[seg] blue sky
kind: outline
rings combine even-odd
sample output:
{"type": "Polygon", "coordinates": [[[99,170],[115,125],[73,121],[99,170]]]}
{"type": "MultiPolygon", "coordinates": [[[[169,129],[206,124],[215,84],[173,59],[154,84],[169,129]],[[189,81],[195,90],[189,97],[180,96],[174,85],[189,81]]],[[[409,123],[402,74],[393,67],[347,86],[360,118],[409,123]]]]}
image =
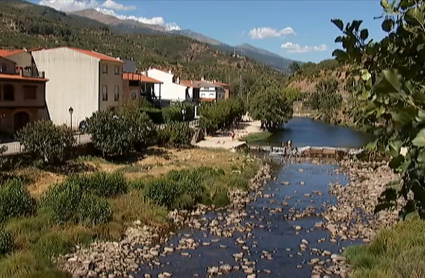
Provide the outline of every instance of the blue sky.
{"type": "Polygon", "coordinates": [[[339,30],[329,21],[333,18],[340,18],[345,22],[360,18],[364,21],[363,26],[368,29],[372,38],[379,39],[385,34],[380,30],[381,20],[374,20],[373,18],[382,14],[379,0],[365,0],[349,1],[345,0],[319,1],[296,0],[292,1],[283,0],[269,1],[179,1],[107,0],[34,0],[33,2],[51,6],[64,11],[69,11],[87,8],[96,8],[100,11],[123,18],[130,17],[145,23],[158,24],[170,29],[176,28],[185,29],[190,29],[231,45],[246,43],[265,49],[285,57],[296,60],[318,62],[324,59],[331,58],[331,52],[339,46],[334,43],[334,38],[340,34],[339,30]]]}

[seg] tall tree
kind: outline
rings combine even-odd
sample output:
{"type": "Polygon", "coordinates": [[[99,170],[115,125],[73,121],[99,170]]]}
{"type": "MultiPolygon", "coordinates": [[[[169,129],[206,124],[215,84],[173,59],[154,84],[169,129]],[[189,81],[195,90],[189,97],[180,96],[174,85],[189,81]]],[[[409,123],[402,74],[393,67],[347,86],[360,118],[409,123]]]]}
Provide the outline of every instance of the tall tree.
{"type": "Polygon", "coordinates": [[[262,128],[269,130],[273,130],[278,128],[292,117],[292,104],[284,95],[280,87],[276,86],[270,85],[260,92],[256,92],[250,99],[249,104],[249,112],[252,118],[256,120],[260,120],[262,128]]]}

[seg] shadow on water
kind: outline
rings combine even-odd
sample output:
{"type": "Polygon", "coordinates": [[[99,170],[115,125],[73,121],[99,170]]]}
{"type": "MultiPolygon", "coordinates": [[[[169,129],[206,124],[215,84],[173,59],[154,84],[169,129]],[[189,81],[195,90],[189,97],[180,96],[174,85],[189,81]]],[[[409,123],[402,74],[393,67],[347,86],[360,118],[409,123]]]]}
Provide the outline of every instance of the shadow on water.
{"type": "MultiPolygon", "coordinates": [[[[328,186],[330,182],[347,183],[347,177],[337,171],[337,165],[318,165],[311,163],[292,163],[280,168],[275,174],[277,181],[271,181],[264,187],[263,196],[255,201],[247,205],[246,211],[247,215],[243,220],[246,225],[256,224],[251,232],[234,233],[232,238],[217,237],[209,234],[208,229],[204,231],[200,230],[184,229],[168,242],[168,246],[177,247],[181,238],[189,237],[200,243],[198,249],[181,250],[160,258],[161,266],[152,268],[142,265],[140,273],[148,273],[156,277],[159,273],[166,272],[172,273],[173,277],[207,277],[206,271],[208,267],[228,264],[233,267],[242,264],[234,261],[233,254],[243,252],[245,258],[256,262],[255,270],[258,277],[311,277],[312,266],[308,264],[312,258],[319,258],[324,259],[320,254],[325,250],[339,254],[341,247],[354,243],[349,241],[334,243],[330,242],[329,234],[322,228],[315,228],[315,223],[325,221],[318,215],[323,209],[323,204],[336,204],[336,198],[328,193],[328,186]],[[310,207],[315,211],[309,216],[293,221],[294,215],[310,207]],[[243,237],[249,250],[243,250],[242,246],[237,244],[236,239],[243,237]],[[305,251],[300,251],[300,245],[303,238],[309,242],[305,251]],[[294,226],[302,226],[300,233],[295,231],[294,226]],[[263,251],[267,251],[271,255],[271,259],[264,255],[263,251]],[[180,252],[188,252],[190,256],[182,256],[180,252]],[[209,242],[210,246],[203,246],[202,242],[209,242]],[[316,247],[320,253],[314,253],[316,247]],[[319,239],[326,239],[322,242],[318,242],[319,239]],[[212,242],[217,238],[219,242],[212,242]],[[267,273],[269,269],[272,273],[267,273]]],[[[243,270],[221,275],[225,277],[247,277],[243,270]]],[[[206,217],[215,218],[220,215],[225,223],[227,211],[219,213],[211,213],[206,217]]],[[[136,274],[135,277],[144,277],[143,274],[136,274]]]]}
{"type": "Polygon", "coordinates": [[[266,140],[257,142],[260,144],[278,144],[291,140],[294,147],[313,146],[328,146],[335,147],[358,148],[373,140],[373,135],[358,131],[350,128],[332,125],[321,121],[317,121],[310,118],[294,118],[284,125],[284,129],[275,133],[266,140]]]}

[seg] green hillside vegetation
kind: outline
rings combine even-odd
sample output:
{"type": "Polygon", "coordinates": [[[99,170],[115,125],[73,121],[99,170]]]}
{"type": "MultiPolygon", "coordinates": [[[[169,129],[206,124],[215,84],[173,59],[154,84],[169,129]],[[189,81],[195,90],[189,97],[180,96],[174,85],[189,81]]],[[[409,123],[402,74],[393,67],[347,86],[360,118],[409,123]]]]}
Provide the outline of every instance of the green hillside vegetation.
{"type": "Polygon", "coordinates": [[[112,31],[105,25],[93,20],[73,15],[68,15],[50,8],[16,0],[0,1],[0,34],[0,47],[7,48],[26,48],[70,46],[93,50],[117,57],[135,59],[138,69],[145,69],[149,67],[157,67],[162,69],[171,70],[183,79],[198,79],[203,75],[208,79],[217,79],[231,84],[238,93],[239,85],[243,84],[243,89],[248,91],[250,86],[258,76],[264,76],[276,82],[281,82],[285,81],[285,75],[278,71],[256,63],[248,59],[233,58],[228,53],[219,51],[206,44],[201,43],[186,37],[170,35],[134,34],[123,34],[112,31]]]}

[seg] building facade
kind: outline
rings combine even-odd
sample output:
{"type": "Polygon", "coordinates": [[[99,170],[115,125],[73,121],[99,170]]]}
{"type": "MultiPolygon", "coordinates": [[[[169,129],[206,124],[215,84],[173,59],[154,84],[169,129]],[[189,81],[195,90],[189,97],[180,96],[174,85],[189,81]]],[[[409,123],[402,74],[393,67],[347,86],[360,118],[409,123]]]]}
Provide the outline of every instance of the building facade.
{"type": "Polygon", "coordinates": [[[155,84],[155,92],[159,92],[161,96],[160,100],[167,102],[183,102],[191,99],[189,98],[187,87],[180,83],[180,79],[174,75],[171,71],[168,72],[157,69],[150,69],[142,73],[148,77],[151,77],[163,83],[161,84],[155,84]]]}
{"type": "Polygon", "coordinates": [[[162,82],[160,81],[144,75],[140,73],[130,72],[123,72],[123,99],[130,99],[135,101],[140,104],[143,98],[144,99],[153,104],[157,100],[161,99],[161,88],[162,82]],[[159,90],[157,93],[155,90],[155,85],[159,85],[159,90]]]}
{"type": "Polygon", "coordinates": [[[45,95],[45,91],[47,79],[36,75],[27,77],[28,73],[24,75],[24,70],[15,62],[0,56],[0,130],[1,134],[10,137],[17,131],[24,127],[28,123],[42,119],[49,119],[46,107],[45,95]]]}
{"type": "Polygon", "coordinates": [[[49,81],[46,86],[46,102],[49,115],[54,124],[60,125],[65,124],[77,128],[82,121],[91,116],[94,112],[112,107],[118,106],[122,96],[123,78],[122,80],[123,66],[123,62],[118,59],[92,51],[66,47],[33,50],[32,53],[35,63],[38,69],[45,72],[46,76],[49,76],[49,81]],[[73,111],[72,115],[69,111],[71,107],[73,111]]]}

